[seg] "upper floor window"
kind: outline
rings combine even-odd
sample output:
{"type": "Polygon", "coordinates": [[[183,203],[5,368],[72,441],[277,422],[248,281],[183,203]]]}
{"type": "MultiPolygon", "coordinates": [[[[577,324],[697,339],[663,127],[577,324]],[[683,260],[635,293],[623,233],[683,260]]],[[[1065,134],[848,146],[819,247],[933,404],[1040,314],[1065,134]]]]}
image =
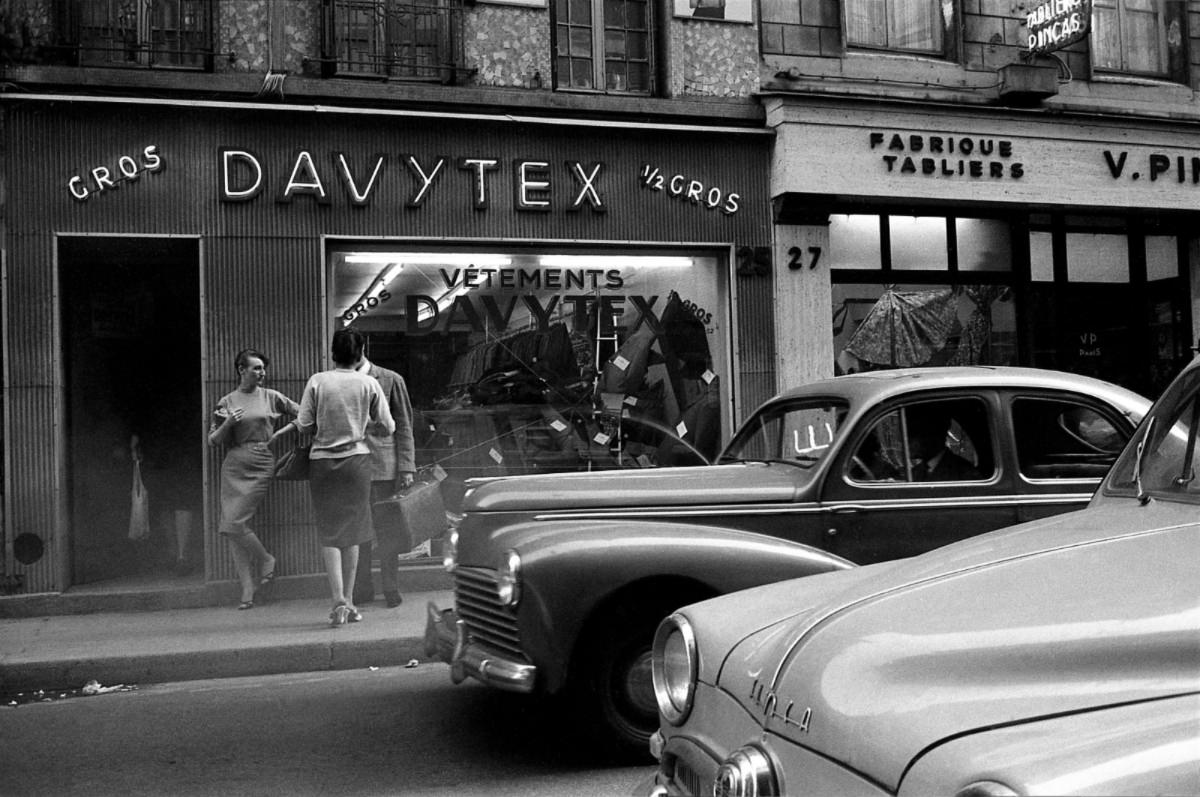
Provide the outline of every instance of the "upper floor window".
{"type": "Polygon", "coordinates": [[[325,0],[327,72],[345,76],[361,76],[454,82],[463,65],[462,17],[461,0],[325,0]]]}
{"type": "Polygon", "coordinates": [[[1183,82],[1187,82],[1186,11],[1181,3],[1164,0],[1094,0],[1091,39],[1093,68],[1103,72],[1116,72],[1154,77],[1174,77],[1178,72],[1183,82]]]}
{"type": "Polygon", "coordinates": [[[936,0],[845,0],[846,40],[849,46],[895,51],[941,55],[945,48],[945,33],[947,20],[943,18],[944,8],[949,15],[953,3],[936,0]]]}
{"type": "Polygon", "coordinates": [[[93,65],[199,69],[211,68],[213,19],[213,0],[77,0],[70,7],[72,14],[80,64],[93,65]]]}
{"type": "Polygon", "coordinates": [[[652,51],[653,47],[653,8],[647,0],[555,0],[556,65],[554,86],[561,89],[593,90],[620,93],[650,94],[653,89],[652,51]]]}

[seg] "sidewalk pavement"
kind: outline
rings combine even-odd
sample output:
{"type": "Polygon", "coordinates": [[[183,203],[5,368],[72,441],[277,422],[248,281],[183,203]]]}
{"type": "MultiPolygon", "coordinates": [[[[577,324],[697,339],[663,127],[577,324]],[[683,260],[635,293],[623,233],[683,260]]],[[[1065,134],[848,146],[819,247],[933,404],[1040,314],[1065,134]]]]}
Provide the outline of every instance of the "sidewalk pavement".
{"type": "Polygon", "coordinates": [[[103,686],[140,684],[270,674],[402,665],[413,659],[425,663],[423,640],[427,603],[432,600],[445,609],[453,605],[453,591],[405,593],[402,606],[388,610],[382,600],[360,607],[364,621],[333,628],[329,625],[329,600],[310,598],[267,602],[241,612],[233,604],[214,607],[0,619],[0,695],[7,697],[23,691],[79,689],[93,679],[103,686]]]}

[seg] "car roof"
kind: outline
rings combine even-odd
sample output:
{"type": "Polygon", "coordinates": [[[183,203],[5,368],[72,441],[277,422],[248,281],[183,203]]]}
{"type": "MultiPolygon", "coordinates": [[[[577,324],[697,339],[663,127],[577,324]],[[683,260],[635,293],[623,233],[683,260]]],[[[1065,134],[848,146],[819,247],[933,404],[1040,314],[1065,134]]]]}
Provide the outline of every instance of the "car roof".
{"type": "Polygon", "coordinates": [[[871,403],[910,392],[934,389],[979,388],[1030,388],[1067,391],[1092,395],[1126,410],[1142,412],[1150,405],[1149,400],[1130,390],[1096,378],[1047,369],[1012,366],[959,366],[903,368],[848,374],[815,381],[784,391],[770,400],[768,404],[802,397],[823,396],[842,397],[854,404],[871,403]]]}

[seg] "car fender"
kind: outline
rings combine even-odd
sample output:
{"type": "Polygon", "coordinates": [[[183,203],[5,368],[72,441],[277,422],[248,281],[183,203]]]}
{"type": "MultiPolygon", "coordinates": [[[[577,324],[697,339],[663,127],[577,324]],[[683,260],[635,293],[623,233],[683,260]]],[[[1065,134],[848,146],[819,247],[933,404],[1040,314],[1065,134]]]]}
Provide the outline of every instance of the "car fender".
{"type": "Polygon", "coordinates": [[[773,582],[853,567],[850,561],[813,547],[750,532],[693,524],[615,520],[611,521],[531,522],[508,528],[497,542],[521,556],[521,598],[516,611],[523,647],[538,668],[542,690],[556,693],[564,684],[568,663],[587,621],[623,591],[637,585],[643,597],[657,588],[664,593],[679,591],[679,606],[703,598],[773,582]]]}

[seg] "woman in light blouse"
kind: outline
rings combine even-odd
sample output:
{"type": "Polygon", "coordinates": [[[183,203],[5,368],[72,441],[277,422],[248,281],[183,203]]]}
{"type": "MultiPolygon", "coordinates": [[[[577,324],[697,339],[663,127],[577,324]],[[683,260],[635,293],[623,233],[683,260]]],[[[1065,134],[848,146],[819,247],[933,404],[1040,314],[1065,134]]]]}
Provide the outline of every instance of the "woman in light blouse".
{"type": "Polygon", "coordinates": [[[302,434],[312,434],[309,483],[320,543],[333,603],[330,619],[332,626],[363,620],[352,600],[360,543],[374,540],[370,500],[371,474],[366,436],[368,426],[373,426],[387,434],[395,433],[395,425],[387,401],[377,380],[355,369],[363,355],[364,337],[355,329],[341,329],[333,334],[332,357],[336,368],[312,375],[304,390],[296,423],[302,434]]]}

